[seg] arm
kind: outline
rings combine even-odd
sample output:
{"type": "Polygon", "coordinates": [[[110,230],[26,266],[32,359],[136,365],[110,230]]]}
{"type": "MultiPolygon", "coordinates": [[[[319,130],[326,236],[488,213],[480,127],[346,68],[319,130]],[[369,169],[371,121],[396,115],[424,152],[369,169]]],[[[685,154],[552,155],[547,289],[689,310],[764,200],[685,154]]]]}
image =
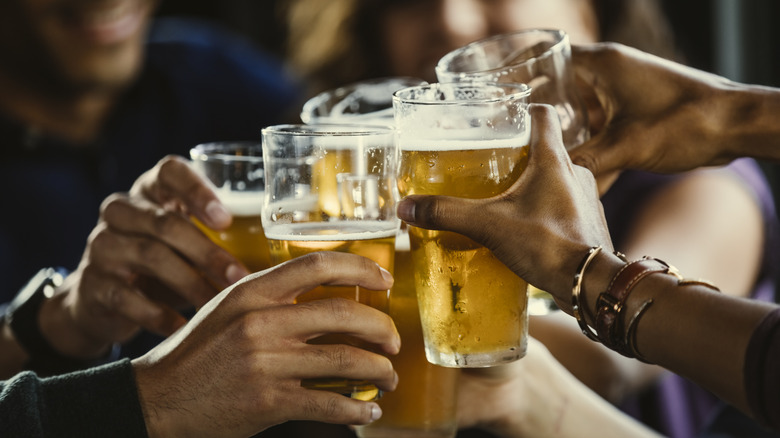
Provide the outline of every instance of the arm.
{"type": "Polygon", "coordinates": [[[614,43],[603,43],[573,48],[573,62],[578,75],[598,96],[607,123],[591,140],[572,151],[572,161],[588,168],[599,177],[623,169],[638,169],[662,172],[689,170],[700,166],[724,164],[738,157],[746,156],[780,162],[780,126],[776,122],[776,116],[780,110],[780,89],[735,83],[724,78],[687,67],[614,43]]]}
{"type": "MultiPolygon", "coordinates": [[[[191,170],[184,160],[168,156],[137,180],[130,194],[115,194],[107,198],[101,206],[99,223],[90,235],[80,264],[55,291],[53,298],[44,301],[38,313],[38,327],[51,348],[65,357],[87,361],[104,356],[112,344],[127,341],[142,328],[163,336],[170,335],[187,321],[178,313],[182,308],[203,305],[221,290],[249,273],[234,257],[212,242],[189,220],[188,215],[194,215],[210,226],[219,229],[228,225],[231,219],[207,184],[191,170]]],[[[29,358],[27,353],[16,341],[8,328],[4,325],[0,342],[9,354],[0,356],[0,376],[8,377],[23,369],[29,358]]]]}
{"type": "Polygon", "coordinates": [[[380,354],[347,345],[312,345],[307,340],[329,333],[345,333],[372,344],[377,352],[396,355],[400,347],[400,338],[389,316],[377,310],[353,301],[333,299],[294,304],[295,297],[321,284],[357,285],[374,290],[388,289],[392,284],[391,276],[372,261],[351,254],[315,253],[291,261],[247,278],[221,293],[203,307],[187,325],[141,358],[42,380],[28,371],[0,384],[0,429],[4,435],[41,437],[58,436],[177,437],[183,436],[224,437],[251,436],[270,426],[293,419],[349,424],[366,424],[380,417],[382,411],[376,403],[351,399],[335,393],[302,388],[301,380],[305,378],[340,377],[372,381],[382,390],[393,390],[398,379],[389,360],[380,354]]]}
{"type": "MultiPolygon", "coordinates": [[[[634,219],[621,249],[633,260],[648,254],[673,262],[688,277],[708,279],[718,286],[726,293],[749,298],[754,286],[761,264],[764,225],[762,215],[755,197],[729,168],[688,173],[655,193],[645,201],[634,219]]],[[[567,368],[597,393],[616,403],[648,386],[663,372],[661,368],[626,358],[588,340],[581,334],[575,321],[561,321],[557,324],[543,323],[552,334],[540,334],[539,324],[534,332],[567,368]],[[582,350],[572,355],[571,348],[582,350]]]]}
{"type": "Polygon", "coordinates": [[[31,372],[22,373],[5,382],[0,382],[0,429],[3,436],[22,436],[33,438],[79,436],[145,437],[146,430],[135,387],[132,368],[128,359],[101,367],[52,378],[41,379],[31,372]]]}
{"type": "MultiPolygon", "coordinates": [[[[483,244],[517,274],[536,286],[551,293],[565,311],[571,313],[572,279],[589,248],[599,244],[609,252],[612,248],[592,175],[571,163],[563,148],[557,120],[549,107],[531,106],[533,128],[529,164],[516,183],[506,192],[493,198],[479,200],[424,196],[407,197],[398,207],[399,217],[413,225],[459,232],[483,244]]],[[[653,297],[655,301],[637,324],[638,349],[648,360],[687,377],[748,413],[743,375],[745,353],[752,334],[760,322],[776,306],[717,293],[701,285],[679,286],[676,277],[658,274],[649,276],[638,283],[626,303],[627,315],[636,312],[642,302],[653,297]]],[[[592,327],[598,294],[607,289],[612,279],[625,264],[620,258],[606,252],[596,257],[584,277],[583,294],[586,320],[592,327]]]]}

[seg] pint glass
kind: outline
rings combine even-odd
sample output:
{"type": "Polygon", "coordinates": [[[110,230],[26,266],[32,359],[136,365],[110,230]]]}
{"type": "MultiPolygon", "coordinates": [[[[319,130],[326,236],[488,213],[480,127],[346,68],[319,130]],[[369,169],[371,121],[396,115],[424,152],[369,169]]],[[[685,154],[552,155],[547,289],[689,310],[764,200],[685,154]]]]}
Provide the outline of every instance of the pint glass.
{"type": "MultiPolygon", "coordinates": [[[[504,191],[516,181],[527,164],[530,124],[527,110],[529,90],[524,84],[487,84],[451,83],[408,88],[394,93],[394,106],[398,146],[400,153],[398,184],[401,195],[432,194],[474,198],[491,197],[504,191]]],[[[524,356],[527,336],[527,284],[493,256],[488,249],[459,234],[409,227],[416,290],[418,295],[427,359],[434,364],[450,367],[482,367],[511,362],[524,356]]]]}
{"type": "Polygon", "coordinates": [[[410,251],[408,234],[403,232],[398,235],[396,243],[394,283],[390,293],[389,315],[393,318],[402,340],[402,347],[400,353],[389,358],[400,379],[395,391],[386,394],[378,401],[383,413],[380,419],[370,424],[355,428],[359,438],[453,438],[458,430],[456,421],[458,370],[434,365],[426,360],[410,251]]]}
{"type": "MultiPolygon", "coordinates": [[[[395,179],[396,155],[393,129],[386,127],[372,127],[353,125],[280,125],[264,128],[262,132],[266,178],[266,195],[262,218],[273,265],[316,251],[336,251],[354,253],[371,259],[387,270],[393,273],[395,238],[400,225],[396,215],[397,192],[395,179]]],[[[387,312],[389,291],[371,291],[355,286],[323,286],[299,296],[298,302],[337,297],[355,300],[387,312]]],[[[367,382],[338,379],[318,379],[301,382],[306,387],[333,391],[352,397],[366,400],[376,398],[380,393],[375,386],[367,382]]],[[[356,340],[345,335],[328,335],[313,341],[328,344],[344,343],[366,347],[356,340]]]]}
{"type": "Polygon", "coordinates": [[[442,82],[478,81],[482,82],[525,83],[533,89],[530,102],[550,104],[555,108],[559,116],[564,143],[569,150],[589,139],[589,128],[586,108],[575,87],[575,80],[571,64],[571,49],[568,35],[562,30],[533,29],[498,35],[474,42],[448,53],[438,63],[436,68],[437,79],[442,82]]]}
{"type": "Polygon", "coordinates": [[[261,145],[256,142],[216,142],[198,145],[190,150],[190,155],[194,168],[212,183],[220,200],[233,216],[232,224],[225,230],[212,230],[196,219],[192,219],[200,229],[213,241],[222,247],[238,259],[251,271],[259,271],[271,267],[268,245],[262,227],[260,215],[264,198],[264,171],[261,145]]]}
{"type": "MultiPolygon", "coordinates": [[[[382,418],[368,425],[355,427],[359,438],[453,438],[457,431],[456,413],[458,373],[456,369],[442,367],[431,364],[426,359],[409,247],[409,236],[405,230],[401,230],[396,238],[394,275],[395,281],[390,291],[389,312],[399,332],[403,346],[399,354],[389,357],[399,377],[399,382],[395,391],[386,394],[378,401],[383,413],[382,418]]],[[[344,124],[393,124],[392,94],[399,89],[426,84],[423,80],[405,77],[386,77],[357,82],[319,94],[304,104],[300,119],[309,124],[333,123],[344,124]]]]}

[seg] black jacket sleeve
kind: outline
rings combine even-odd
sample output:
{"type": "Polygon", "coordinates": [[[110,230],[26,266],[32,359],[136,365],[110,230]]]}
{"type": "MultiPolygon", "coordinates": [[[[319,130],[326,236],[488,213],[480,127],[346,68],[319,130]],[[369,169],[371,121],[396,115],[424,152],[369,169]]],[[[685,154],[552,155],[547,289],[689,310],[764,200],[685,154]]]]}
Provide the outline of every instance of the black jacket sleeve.
{"type": "Polygon", "coordinates": [[[98,437],[148,437],[139,401],[132,368],[128,358],[111,364],[50,378],[41,379],[32,372],[23,372],[6,381],[0,381],[0,436],[9,438],[98,437]]]}

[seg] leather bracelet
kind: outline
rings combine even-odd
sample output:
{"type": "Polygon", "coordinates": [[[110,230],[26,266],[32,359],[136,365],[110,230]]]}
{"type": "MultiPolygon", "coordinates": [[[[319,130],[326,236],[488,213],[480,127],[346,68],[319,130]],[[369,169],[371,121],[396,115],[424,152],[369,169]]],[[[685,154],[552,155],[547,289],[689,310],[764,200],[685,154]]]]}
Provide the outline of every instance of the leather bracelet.
{"type": "MultiPolygon", "coordinates": [[[[615,276],[607,289],[598,296],[596,308],[596,330],[599,340],[607,347],[629,357],[635,357],[626,340],[622,314],[626,301],[637,282],[649,275],[655,273],[670,273],[670,265],[658,259],[645,257],[625,265],[615,276]]],[[[630,326],[635,326],[641,313],[641,308],[632,319],[630,326]]]]}

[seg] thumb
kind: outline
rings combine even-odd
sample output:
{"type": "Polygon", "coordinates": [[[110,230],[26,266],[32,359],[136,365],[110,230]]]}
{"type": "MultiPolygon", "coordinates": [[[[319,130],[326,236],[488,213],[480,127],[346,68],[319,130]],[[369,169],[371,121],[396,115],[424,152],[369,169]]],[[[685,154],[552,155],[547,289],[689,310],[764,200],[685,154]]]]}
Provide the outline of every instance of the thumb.
{"type": "Polygon", "coordinates": [[[484,200],[460,198],[434,195],[410,195],[401,201],[396,208],[399,218],[410,225],[422,228],[457,232],[463,234],[472,235],[476,231],[475,218],[479,216],[479,212],[483,210],[484,200]]]}

